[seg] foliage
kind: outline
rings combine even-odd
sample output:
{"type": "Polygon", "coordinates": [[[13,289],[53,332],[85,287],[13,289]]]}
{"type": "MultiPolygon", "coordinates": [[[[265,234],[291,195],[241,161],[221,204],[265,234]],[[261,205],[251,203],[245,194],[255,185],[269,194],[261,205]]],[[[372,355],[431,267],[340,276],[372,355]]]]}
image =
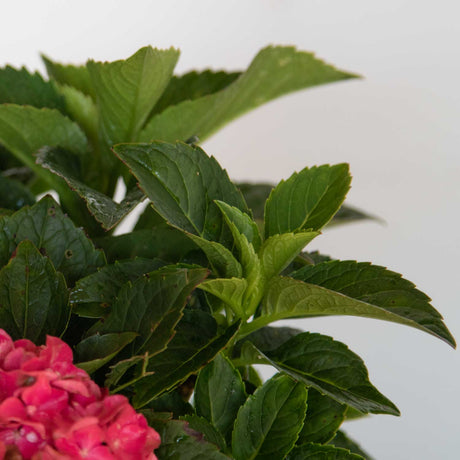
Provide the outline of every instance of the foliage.
{"type": "Polygon", "coordinates": [[[43,345],[47,335],[60,335],[73,349],[79,366],[113,394],[123,394],[162,436],[158,458],[310,459],[359,459],[368,456],[338,429],[348,419],[369,413],[400,414],[396,406],[372,385],[363,361],[345,345],[324,335],[273,325],[277,320],[332,315],[352,315],[395,322],[417,328],[455,346],[455,342],[429,298],[394,271],[364,262],[334,260],[322,254],[305,252],[305,247],[326,227],[373,217],[344,203],[351,180],[348,164],[309,166],[274,186],[267,184],[235,184],[213,156],[209,156],[197,145],[231,120],[272,99],[297,90],[357,77],[318,60],[314,55],[288,47],[263,48],[244,72],[203,71],[172,75],[180,52],[145,47],[126,60],[111,62],[88,62],[83,66],[64,65],[43,57],[50,80],[22,69],[5,68],[0,71],[0,324],[14,340],[26,338],[43,345]],[[149,203],[130,233],[115,235],[118,225],[144,200],[149,203]],[[279,372],[263,383],[253,365],[266,364],[279,372]],[[115,187],[122,181],[126,196],[115,202],[115,187]],[[54,190],[59,202],[47,195],[36,201],[35,195],[54,190]]]}

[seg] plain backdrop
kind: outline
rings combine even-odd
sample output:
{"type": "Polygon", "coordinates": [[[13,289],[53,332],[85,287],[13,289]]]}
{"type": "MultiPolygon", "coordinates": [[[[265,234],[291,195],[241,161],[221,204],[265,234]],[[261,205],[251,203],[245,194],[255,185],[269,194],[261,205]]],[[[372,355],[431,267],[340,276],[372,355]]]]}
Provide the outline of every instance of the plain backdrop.
{"type": "MultiPolygon", "coordinates": [[[[82,63],[89,57],[104,60],[126,58],[142,46],[179,47],[182,51],[178,73],[194,68],[244,69],[259,49],[269,44],[290,44],[312,52],[341,68],[361,74],[366,79],[323,86],[281,98],[235,121],[204,144],[205,151],[215,156],[236,180],[277,181],[308,165],[349,162],[354,178],[348,202],[383,218],[387,225],[367,222],[325,231],[311,246],[336,258],[370,261],[398,271],[433,298],[433,305],[441,311],[454,336],[460,339],[459,286],[459,215],[460,189],[459,184],[460,48],[459,7],[457,1],[391,0],[376,3],[368,0],[250,0],[86,1],[19,1],[1,3],[0,62],[18,66],[25,65],[30,69],[43,69],[38,52],[43,52],[58,60],[82,63]]],[[[442,342],[419,331],[402,326],[366,319],[339,317],[295,322],[296,326],[334,336],[345,343],[366,361],[372,382],[401,409],[402,417],[378,416],[346,424],[345,430],[379,460],[458,460],[460,355],[442,342]]]]}

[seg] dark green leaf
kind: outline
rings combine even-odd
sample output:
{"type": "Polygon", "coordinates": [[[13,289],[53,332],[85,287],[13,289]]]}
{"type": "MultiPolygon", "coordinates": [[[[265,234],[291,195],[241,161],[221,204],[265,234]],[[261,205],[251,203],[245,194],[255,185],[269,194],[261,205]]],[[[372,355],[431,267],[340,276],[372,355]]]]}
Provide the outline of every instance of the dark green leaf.
{"type": "Polygon", "coordinates": [[[263,221],[264,215],[265,203],[274,187],[274,185],[266,183],[237,183],[238,187],[241,191],[249,208],[252,212],[255,219],[263,221]]]}
{"type": "Polygon", "coordinates": [[[75,359],[78,363],[77,366],[83,369],[88,373],[92,373],[107,363],[120,352],[123,348],[134,340],[138,334],[131,332],[123,332],[121,333],[111,333],[102,335],[98,334],[89,337],[78,343],[75,349],[75,359]]]}
{"type": "Polygon", "coordinates": [[[185,256],[193,251],[197,251],[198,247],[182,232],[165,224],[152,230],[140,230],[117,236],[109,236],[95,239],[96,244],[104,250],[110,262],[115,262],[116,260],[132,258],[138,256],[152,259],[157,258],[173,263],[182,260],[185,256]]]}
{"type": "Polygon", "coordinates": [[[192,291],[207,275],[207,269],[188,270],[183,268],[165,267],[141,278],[123,285],[112,307],[111,313],[104,320],[99,322],[91,329],[90,333],[102,333],[132,331],[136,332],[139,336],[132,345],[132,354],[135,355],[147,352],[151,355],[161,352],[172,338],[174,329],[180,319],[188,297],[192,291]]]}
{"type": "Polygon", "coordinates": [[[327,446],[318,444],[308,443],[295,448],[288,454],[287,460],[364,460],[364,458],[358,455],[351,453],[350,451],[332,446],[327,446]]]}
{"type": "Polygon", "coordinates": [[[296,440],[305,416],[307,393],[304,384],[296,382],[286,375],[276,375],[256,391],[239,410],[233,433],[232,444],[233,455],[236,460],[261,459],[282,459],[292,448],[296,440]]]}
{"type": "Polygon", "coordinates": [[[105,265],[105,258],[102,251],[96,250],[83,231],[75,226],[70,218],[63,214],[59,206],[52,197],[46,196],[37,203],[31,207],[25,207],[9,217],[0,218],[0,263],[5,264],[17,245],[24,240],[29,240],[44,254],[49,257],[56,269],[64,274],[67,279],[72,283],[81,278],[92,273],[99,267],[105,265]]]}
{"type": "Polygon", "coordinates": [[[35,198],[28,188],[18,181],[0,175],[0,207],[13,210],[18,210],[26,205],[31,205],[35,203],[35,198]]]}
{"type": "MultiPolygon", "coordinates": [[[[369,382],[367,370],[361,358],[348,349],[346,345],[327,336],[305,332],[292,338],[276,349],[264,353],[252,346],[254,352],[254,362],[260,360],[274,366],[281,372],[285,373],[341,403],[347,404],[363,412],[380,413],[399,415],[399,411],[393,403],[384,396],[369,382]]],[[[247,353],[249,347],[245,345],[247,353]]]]}
{"type": "Polygon", "coordinates": [[[132,259],[117,261],[112,265],[107,265],[101,268],[95,273],[79,280],[71,291],[70,300],[71,304],[92,303],[104,303],[106,307],[112,305],[122,286],[128,281],[132,282],[144,274],[150,272],[159,268],[165,264],[157,259],[134,258],[132,259]]]}
{"type": "Polygon", "coordinates": [[[192,71],[180,76],[173,76],[158,102],[157,102],[151,115],[160,113],[168,107],[187,100],[194,100],[210,94],[212,94],[223,89],[235,80],[241,74],[238,72],[229,73],[222,71],[215,72],[210,70],[206,70],[201,72],[192,71]]]}
{"type": "Polygon", "coordinates": [[[31,241],[24,241],[16,248],[15,255],[10,261],[0,272],[0,325],[10,334],[13,339],[27,338],[36,343],[43,344],[47,335],[60,336],[66,329],[70,314],[70,309],[68,303],[68,294],[64,278],[61,274],[56,272],[52,264],[48,258],[41,255],[31,241]]]}
{"type": "MultiPolygon", "coordinates": [[[[297,279],[326,288],[334,295],[338,293],[348,296],[348,306],[343,309],[342,313],[338,311],[335,314],[346,314],[360,316],[365,316],[392,321],[411,326],[434,335],[455,347],[455,341],[443,322],[442,317],[430,304],[430,298],[420,291],[416,289],[414,284],[402,278],[400,274],[388,270],[384,267],[352,261],[332,261],[311,266],[307,266],[290,275],[297,279]],[[365,304],[373,306],[369,308],[365,308],[365,304]]],[[[333,314],[330,310],[332,305],[326,304],[323,314],[333,314]]]]}
{"type": "Polygon", "coordinates": [[[121,144],[114,147],[114,151],[128,166],[139,181],[140,186],[151,200],[157,212],[161,215],[172,225],[191,233],[212,241],[225,242],[222,214],[213,200],[221,200],[243,211],[247,209],[241,194],[229,179],[227,174],[213,157],[209,157],[198,147],[181,143],[169,144],[162,142],[155,142],[151,144],[121,144]]]}
{"type": "Polygon", "coordinates": [[[354,441],[349,438],[343,431],[339,430],[336,434],[334,438],[328,443],[335,446],[335,447],[342,448],[346,449],[353,453],[361,456],[367,460],[373,460],[373,458],[366,452],[354,441]]]}
{"type": "Polygon", "coordinates": [[[185,415],[190,415],[195,413],[193,406],[187,401],[182,396],[180,387],[175,389],[168,393],[164,394],[158,398],[151,401],[148,407],[153,409],[156,412],[168,412],[172,414],[175,419],[185,415]]]}
{"type": "Polygon", "coordinates": [[[198,415],[203,417],[207,420],[223,435],[225,439],[230,440],[233,426],[237,414],[240,407],[246,400],[246,396],[243,382],[239,373],[227,358],[220,354],[213,361],[200,371],[195,388],[194,398],[196,410],[198,415]]]}
{"type": "Polygon", "coordinates": [[[108,146],[121,142],[135,141],[149,114],[163,92],[171,77],[179,55],[178,51],[172,48],[165,50],[160,50],[149,47],[143,47],[128,59],[104,63],[100,62],[88,61],[87,66],[93,86],[96,92],[97,103],[100,115],[101,130],[108,146]]]}
{"type": "Polygon", "coordinates": [[[221,450],[226,450],[226,444],[225,440],[222,435],[209,421],[202,417],[195,415],[188,415],[181,418],[188,423],[188,427],[203,434],[206,441],[215,445],[221,450]]]}
{"type": "Polygon", "coordinates": [[[40,108],[46,107],[48,108],[57,109],[62,112],[64,111],[64,101],[62,97],[56,89],[54,84],[50,82],[46,82],[38,72],[31,74],[25,68],[17,69],[8,66],[0,70],[0,104],[8,103],[22,105],[28,105],[40,108]]]}
{"type": "Polygon", "coordinates": [[[110,367],[110,372],[106,375],[106,379],[104,383],[104,387],[112,389],[116,385],[117,385],[127,372],[135,366],[142,364],[142,368],[146,367],[149,357],[147,352],[143,355],[137,355],[127,359],[118,361],[110,367]]]}
{"type": "Polygon", "coordinates": [[[267,47],[259,52],[245,73],[219,92],[190,101],[186,101],[170,107],[150,119],[140,136],[140,141],[147,142],[156,139],[160,139],[171,142],[178,140],[185,141],[194,135],[203,140],[225,124],[244,113],[268,101],[293,91],[321,84],[352,78],[355,76],[339,71],[317,59],[310,53],[296,51],[294,47],[267,47]]]}
{"type": "Polygon", "coordinates": [[[147,229],[151,229],[165,223],[165,221],[161,215],[157,213],[151,204],[146,207],[144,211],[140,216],[133,231],[147,229]]]}
{"type": "Polygon", "coordinates": [[[67,85],[75,88],[84,94],[95,98],[95,93],[88,70],[85,66],[78,66],[58,63],[53,61],[45,55],[41,55],[46,67],[49,77],[62,85],[67,85]]]}
{"type": "Polygon", "coordinates": [[[139,381],[135,386],[135,395],[133,401],[135,407],[142,407],[154,398],[167,391],[193,373],[198,371],[213,359],[217,353],[225,347],[238,330],[239,323],[235,323],[220,335],[217,335],[217,324],[212,316],[200,310],[184,310],[184,316],[178,325],[175,335],[165,351],[155,356],[149,364],[147,370],[155,373],[139,381]]]}
{"type": "Polygon", "coordinates": [[[0,105],[0,142],[23,163],[35,172],[38,176],[43,178],[61,194],[63,184],[53,175],[36,164],[33,154],[40,148],[46,145],[53,146],[58,146],[80,154],[86,153],[87,141],[79,126],[56,110],[46,108],[40,109],[29,106],[21,106],[12,104],[0,105]]]}
{"type": "Polygon", "coordinates": [[[117,203],[108,196],[87,185],[88,179],[82,170],[81,166],[76,158],[77,163],[68,161],[70,156],[65,150],[58,148],[51,148],[45,147],[38,152],[37,159],[37,163],[64,179],[70,187],[78,193],[86,202],[88,208],[91,213],[102,225],[106,230],[110,230],[115,226],[145,198],[144,194],[136,185],[131,189],[120,203],[117,203]]]}
{"type": "Polygon", "coordinates": [[[380,222],[383,222],[382,219],[364,212],[354,207],[343,204],[328,224],[328,226],[332,226],[341,225],[345,224],[352,223],[363,220],[372,220],[380,222]]]}
{"type": "Polygon", "coordinates": [[[218,451],[217,447],[213,444],[203,441],[203,435],[189,428],[187,423],[183,421],[171,420],[170,422],[163,424],[163,428],[158,430],[161,438],[161,444],[159,448],[154,451],[159,460],[217,460],[230,460],[227,456],[218,451]]]}
{"type": "Polygon", "coordinates": [[[295,173],[288,179],[279,183],[271,192],[265,207],[265,237],[277,234],[293,232],[304,230],[319,230],[330,220],[340,207],[350,187],[351,178],[347,164],[340,164],[332,166],[326,165],[303,169],[300,173],[295,173]]]}
{"type": "Polygon", "coordinates": [[[334,436],[344,419],[347,406],[339,403],[333,399],[323,395],[311,387],[308,393],[307,406],[308,404],[307,412],[303,427],[299,435],[297,442],[299,445],[310,442],[324,444],[331,440],[334,436]]]}

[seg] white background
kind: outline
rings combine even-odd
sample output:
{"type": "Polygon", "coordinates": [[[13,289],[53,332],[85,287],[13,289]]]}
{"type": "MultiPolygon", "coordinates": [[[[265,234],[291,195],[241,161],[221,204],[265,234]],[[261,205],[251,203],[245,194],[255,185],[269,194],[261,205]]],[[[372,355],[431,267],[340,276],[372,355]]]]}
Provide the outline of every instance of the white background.
{"type": "MultiPolygon", "coordinates": [[[[216,156],[235,179],[276,181],[307,165],[349,161],[354,178],[348,202],[385,218],[387,226],[369,222],[326,231],[312,246],[337,258],[372,261],[404,274],[432,297],[434,306],[440,310],[454,335],[460,339],[459,286],[459,155],[460,77],[459,54],[460,48],[459,9],[456,1],[392,0],[373,2],[368,0],[162,1],[85,1],[73,2],[44,0],[7,2],[1,4],[0,62],[42,69],[38,54],[39,50],[60,61],[83,62],[89,57],[109,60],[126,57],[148,43],[158,47],[178,46],[182,51],[178,71],[204,67],[244,69],[258,50],[268,44],[294,44],[340,67],[364,75],[365,79],[326,86],[290,95],[271,103],[234,122],[204,145],[207,152],[216,156]]],[[[371,320],[340,317],[297,322],[304,329],[328,334],[346,343],[366,361],[373,383],[399,406],[403,417],[377,416],[348,424],[345,429],[379,460],[458,460],[460,355],[429,335],[405,327],[371,320]]]]}

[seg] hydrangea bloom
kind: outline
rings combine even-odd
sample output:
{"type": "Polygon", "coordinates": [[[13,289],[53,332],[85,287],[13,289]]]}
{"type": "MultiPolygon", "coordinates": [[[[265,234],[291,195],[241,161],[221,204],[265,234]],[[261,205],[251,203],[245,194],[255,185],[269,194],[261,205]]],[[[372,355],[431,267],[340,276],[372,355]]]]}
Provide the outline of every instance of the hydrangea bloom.
{"type": "Polygon", "coordinates": [[[48,336],[44,346],[37,346],[25,339],[14,341],[4,330],[0,329],[0,458],[14,459],[19,458],[38,460],[72,459],[103,460],[115,459],[132,460],[156,460],[153,450],[160,446],[160,438],[157,432],[149,427],[143,415],[136,413],[126,397],[119,395],[110,395],[91,380],[88,374],[74,365],[71,348],[58,338],[48,336]]]}

